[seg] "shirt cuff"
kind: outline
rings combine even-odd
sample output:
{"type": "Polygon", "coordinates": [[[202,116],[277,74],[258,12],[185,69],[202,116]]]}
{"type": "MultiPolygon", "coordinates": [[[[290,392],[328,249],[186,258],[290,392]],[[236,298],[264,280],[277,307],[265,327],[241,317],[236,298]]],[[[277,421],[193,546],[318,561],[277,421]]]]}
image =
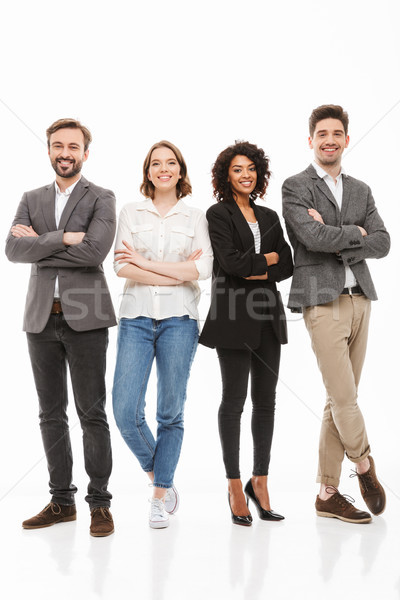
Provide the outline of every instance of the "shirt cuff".
{"type": "Polygon", "coordinates": [[[212,268],[212,258],[208,257],[203,257],[194,261],[196,268],[199,274],[198,280],[203,280],[207,279],[211,276],[212,268]]]}

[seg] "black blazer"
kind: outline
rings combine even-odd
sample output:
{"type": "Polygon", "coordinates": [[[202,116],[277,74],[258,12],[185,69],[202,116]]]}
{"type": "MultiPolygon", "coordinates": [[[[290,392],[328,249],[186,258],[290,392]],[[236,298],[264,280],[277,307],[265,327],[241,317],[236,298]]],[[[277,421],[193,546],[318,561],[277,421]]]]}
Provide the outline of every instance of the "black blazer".
{"type": "Polygon", "coordinates": [[[292,275],[293,269],[291,250],[284,238],[278,215],[271,209],[251,203],[260,228],[261,242],[260,254],[256,254],[253,234],[242,213],[235,202],[213,204],[206,213],[214,256],[211,306],[199,340],[201,344],[209,347],[244,348],[257,348],[260,343],[261,328],[263,321],[272,319],[273,330],[281,344],[287,343],[287,329],[284,308],[275,282],[288,278],[292,275]],[[280,258],[278,264],[268,267],[263,254],[276,251],[280,258]],[[245,277],[264,274],[268,271],[268,280],[246,280],[245,277]]]}

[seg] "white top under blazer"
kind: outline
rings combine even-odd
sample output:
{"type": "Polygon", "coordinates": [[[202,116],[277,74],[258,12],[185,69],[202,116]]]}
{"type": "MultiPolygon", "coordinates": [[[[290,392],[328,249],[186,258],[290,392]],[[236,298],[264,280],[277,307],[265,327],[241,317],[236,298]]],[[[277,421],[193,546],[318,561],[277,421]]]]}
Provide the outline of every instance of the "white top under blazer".
{"type": "MultiPolygon", "coordinates": [[[[194,261],[201,281],[211,276],[213,256],[206,217],[201,210],[188,206],[181,200],[164,216],[160,215],[152,200],[146,200],[125,205],[120,212],[115,249],[125,248],[122,241],[127,241],[138,252],[147,259],[166,262],[176,262],[185,261],[195,249],[202,249],[203,253],[199,259],[194,261]]],[[[174,286],[162,286],[142,284],[127,278],[120,305],[119,318],[132,318],[143,316],[158,320],[171,317],[188,315],[192,319],[199,319],[197,306],[200,298],[200,290],[197,281],[187,282],[174,286]]],[[[116,273],[128,263],[118,263],[114,261],[114,269],[116,273]]]]}

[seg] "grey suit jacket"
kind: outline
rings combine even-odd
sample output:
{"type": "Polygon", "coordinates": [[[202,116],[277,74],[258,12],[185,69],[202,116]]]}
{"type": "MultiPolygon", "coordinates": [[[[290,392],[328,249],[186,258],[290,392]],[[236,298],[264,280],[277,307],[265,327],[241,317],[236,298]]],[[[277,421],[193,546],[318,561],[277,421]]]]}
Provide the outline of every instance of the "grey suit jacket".
{"type": "Polygon", "coordinates": [[[20,263],[32,263],[24,317],[24,330],[33,333],[41,332],[47,323],[53,302],[56,277],[58,276],[60,295],[65,319],[73,330],[82,331],[112,326],[116,324],[115,316],[111,299],[104,275],[102,264],[112,245],[116,229],[115,198],[113,192],[97,186],[82,177],[74,189],[63,211],[58,229],[55,220],[55,191],[54,182],[41,188],[24,193],[16,214],[13,224],[31,225],[39,237],[29,237],[15,238],[10,231],[6,243],[6,254],[10,261],[20,263]],[[64,232],[86,232],[85,237],[80,244],[65,246],[62,239],[64,232]]]}
{"type": "Polygon", "coordinates": [[[345,281],[345,265],[350,266],[365,295],[372,300],[377,300],[377,295],[365,259],[370,258],[381,258],[389,253],[390,237],[376,208],[370,189],[366,184],[347,175],[343,175],[343,193],[341,211],[326,183],[317,174],[311,164],[305,171],[289,178],[284,182],[282,190],[283,200],[283,213],[289,238],[294,250],[294,271],[288,306],[293,309],[327,303],[338,297],[343,289],[345,281]],[[307,212],[307,208],[314,208],[321,214],[325,224],[315,221],[307,212]],[[357,226],[362,226],[369,234],[363,237],[357,226]],[[340,252],[342,263],[336,256],[340,252]]]}

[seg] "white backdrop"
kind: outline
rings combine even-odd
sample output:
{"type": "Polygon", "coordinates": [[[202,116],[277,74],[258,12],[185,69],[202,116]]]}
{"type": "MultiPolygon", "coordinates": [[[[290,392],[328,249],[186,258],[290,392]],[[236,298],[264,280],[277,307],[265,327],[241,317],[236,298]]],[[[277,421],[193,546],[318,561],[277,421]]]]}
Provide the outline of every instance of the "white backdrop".
{"type": "MultiPolygon", "coordinates": [[[[265,202],[281,215],[280,187],[285,178],[305,168],[312,158],[307,145],[307,118],[314,107],[323,103],[341,103],[350,114],[350,146],[343,164],[348,173],[367,182],[372,188],[380,212],[393,238],[391,254],[381,261],[369,261],[380,299],[373,307],[369,348],[359,395],[375,456],[392,500],[400,500],[400,486],[396,456],[400,412],[397,383],[398,356],[399,246],[397,232],[399,217],[398,185],[400,106],[398,0],[307,1],[221,0],[152,2],[71,0],[67,3],[10,1],[2,17],[0,43],[2,60],[0,98],[2,187],[1,235],[5,238],[23,191],[49,183],[54,178],[45,147],[45,128],[59,117],[76,117],[91,129],[94,140],[83,172],[88,179],[115,191],[119,209],[126,203],[138,199],[142,163],[149,146],[161,139],[169,139],[183,151],[193,186],[193,204],[205,210],[211,204],[210,169],[219,151],[236,139],[246,139],[263,147],[270,156],[273,176],[265,202]]],[[[1,463],[0,498],[34,494],[46,498],[47,475],[37,420],[37,404],[24,335],[21,328],[29,266],[9,264],[2,254],[2,331],[0,449],[1,463]]],[[[277,417],[270,480],[276,495],[300,485],[313,497],[319,424],[324,392],[302,320],[288,313],[290,344],[284,348],[277,402],[277,417]]],[[[222,492],[225,488],[216,421],[220,392],[219,370],[215,353],[200,346],[194,365],[188,393],[185,442],[177,476],[181,488],[194,490],[197,484],[222,492]]],[[[115,467],[110,487],[116,499],[146,482],[115,428],[109,393],[108,404],[113,441],[115,467]]],[[[72,405],[70,412],[75,461],[75,481],[82,497],[88,479],[83,471],[80,428],[72,405]]],[[[247,477],[252,469],[248,405],[243,426],[242,477],[247,477]]],[[[105,265],[116,308],[122,283],[113,273],[110,255],[105,265]]],[[[107,379],[111,391],[117,328],[111,330],[107,379]]],[[[203,319],[207,309],[209,284],[205,284],[201,307],[203,319]]],[[[154,410],[154,379],[149,390],[149,413],[154,410]]],[[[289,284],[280,285],[285,298],[289,284]]]]}

